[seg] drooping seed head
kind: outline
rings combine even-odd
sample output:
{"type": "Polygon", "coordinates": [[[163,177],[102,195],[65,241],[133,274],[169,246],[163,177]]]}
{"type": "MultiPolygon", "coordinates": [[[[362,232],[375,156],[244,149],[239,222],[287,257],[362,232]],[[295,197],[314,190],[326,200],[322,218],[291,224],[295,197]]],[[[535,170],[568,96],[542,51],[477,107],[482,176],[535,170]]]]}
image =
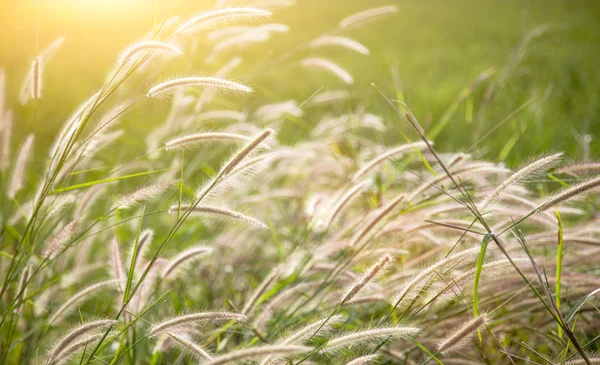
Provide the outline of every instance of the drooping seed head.
{"type": "Polygon", "coordinates": [[[147,93],[147,98],[152,98],[171,93],[179,89],[202,88],[212,88],[212,89],[244,94],[248,94],[254,92],[251,88],[243,84],[232,81],[214,77],[184,77],[163,82],[152,87],[147,93]]]}

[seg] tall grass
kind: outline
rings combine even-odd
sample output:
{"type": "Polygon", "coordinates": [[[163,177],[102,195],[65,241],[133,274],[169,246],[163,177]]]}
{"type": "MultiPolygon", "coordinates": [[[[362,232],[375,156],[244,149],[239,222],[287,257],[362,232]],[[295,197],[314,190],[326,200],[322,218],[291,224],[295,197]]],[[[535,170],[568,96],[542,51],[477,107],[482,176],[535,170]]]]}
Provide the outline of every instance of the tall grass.
{"type": "MultiPolygon", "coordinates": [[[[211,10],[175,24],[158,23],[150,38],[125,49],[103,85],[69,117],[43,161],[30,161],[35,135],[14,141],[12,113],[4,103],[0,113],[3,168],[0,176],[2,209],[0,363],[215,364],[254,361],[264,364],[470,363],[596,363],[598,316],[594,295],[600,282],[597,267],[600,240],[594,200],[600,178],[571,175],[582,168],[557,168],[561,153],[538,159],[513,173],[502,165],[467,154],[438,152],[408,105],[391,99],[377,84],[373,87],[395,116],[385,120],[359,108],[345,108],[346,90],[320,89],[312,95],[285,95],[282,102],[263,100],[270,91],[260,85],[262,65],[246,65],[236,55],[210,76],[158,76],[171,55],[188,55],[195,38],[223,29],[217,39],[260,35],[261,42],[282,31],[282,26],[255,25],[273,14],[264,8],[230,8],[211,10]],[[171,103],[171,110],[165,123],[146,133],[148,139],[129,146],[127,127],[118,133],[115,120],[154,103],[171,103]],[[305,129],[309,138],[291,141],[276,136],[290,123],[305,129]],[[400,131],[406,140],[390,146],[380,138],[391,131],[400,131]],[[197,127],[207,119],[229,121],[222,128],[197,127]],[[323,119],[319,123],[306,117],[309,110],[323,119]],[[568,186],[551,195],[558,182],[568,186]],[[577,199],[578,210],[566,205],[577,199]],[[235,71],[243,63],[246,73],[235,71]]],[[[318,53],[330,47],[354,51],[362,58],[370,54],[368,47],[342,34],[397,12],[399,8],[391,5],[349,14],[337,26],[304,46],[291,45],[289,53],[273,56],[268,65],[294,65],[298,73],[316,72],[326,84],[356,84],[351,71],[318,53]]],[[[42,69],[50,57],[46,51],[36,58],[22,88],[29,91],[23,103],[53,103],[42,95],[42,69]]],[[[492,82],[478,112],[489,107],[497,90],[492,82]]],[[[450,121],[446,116],[436,134],[450,121]]]]}

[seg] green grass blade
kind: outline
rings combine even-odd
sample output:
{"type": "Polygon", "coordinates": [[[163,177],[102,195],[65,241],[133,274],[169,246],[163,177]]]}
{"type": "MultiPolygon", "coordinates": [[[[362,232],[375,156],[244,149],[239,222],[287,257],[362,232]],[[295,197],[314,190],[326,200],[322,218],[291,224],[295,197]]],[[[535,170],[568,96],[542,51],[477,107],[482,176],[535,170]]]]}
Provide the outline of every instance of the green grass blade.
{"type": "MultiPolygon", "coordinates": [[[[479,317],[479,306],[478,289],[482,268],[484,263],[487,246],[491,239],[491,235],[486,234],[482,240],[481,244],[481,248],[477,260],[476,265],[476,269],[474,278],[473,291],[473,311],[474,317],[479,317]]],[[[482,341],[481,331],[477,331],[480,342],[482,341]]]]}
{"type": "MultiPolygon", "coordinates": [[[[563,226],[560,214],[558,210],[556,210],[556,215],[558,222],[558,242],[556,264],[556,282],[555,286],[556,306],[559,311],[561,307],[561,277],[562,269],[563,247],[563,226]]],[[[563,336],[562,327],[558,325],[558,335],[561,339],[563,336]]]]}
{"type": "Polygon", "coordinates": [[[131,174],[118,177],[102,179],[73,185],[62,188],[56,189],[50,192],[49,191],[49,195],[56,194],[69,191],[76,190],[88,187],[105,183],[123,180],[131,178],[143,176],[150,175],[163,172],[169,169],[164,169],[160,170],[144,172],[131,174]]]}
{"type": "Polygon", "coordinates": [[[139,241],[142,229],[145,213],[146,205],[144,205],[142,209],[139,226],[138,227],[135,241],[132,254],[131,261],[128,273],[127,282],[124,297],[126,301],[129,299],[129,295],[133,279],[134,271],[136,264],[139,246],[139,241]]]}
{"type": "Polygon", "coordinates": [[[565,318],[565,320],[567,323],[571,322],[576,314],[587,301],[593,296],[598,293],[600,293],[600,288],[598,288],[580,299],[571,309],[565,318]]]}

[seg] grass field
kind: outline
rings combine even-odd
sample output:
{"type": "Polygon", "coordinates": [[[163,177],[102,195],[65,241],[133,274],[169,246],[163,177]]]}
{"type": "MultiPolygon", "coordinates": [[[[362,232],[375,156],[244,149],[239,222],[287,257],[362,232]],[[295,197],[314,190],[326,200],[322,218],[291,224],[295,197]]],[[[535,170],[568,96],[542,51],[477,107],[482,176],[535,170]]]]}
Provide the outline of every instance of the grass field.
{"type": "Polygon", "coordinates": [[[378,364],[599,364],[600,218],[598,214],[600,113],[600,3],[593,1],[448,1],[270,0],[250,2],[170,0],[104,0],[0,1],[0,280],[0,364],[378,364]]]}
{"type": "MultiPolygon", "coordinates": [[[[594,1],[431,1],[426,4],[399,1],[400,12],[394,17],[375,24],[368,30],[357,30],[347,33],[370,47],[372,54],[367,57],[356,57],[342,51],[330,51],[354,76],[357,81],[353,89],[360,93],[362,103],[368,103],[371,112],[393,118],[381,99],[369,85],[373,81],[386,90],[394,90],[390,81],[392,69],[397,69],[405,99],[427,127],[435,126],[463,90],[485,70],[495,69],[497,79],[527,32],[539,26],[548,26],[548,30],[529,44],[484,117],[477,119],[477,109],[488,81],[476,89],[471,98],[461,102],[437,142],[442,150],[453,151],[471,145],[488,130],[532,98],[530,106],[507,122],[486,140],[485,157],[495,160],[507,159],[513,166],[525,157],[553,150],[565,151],[574,159],[584,158],[583,135],[598,136],[599,90],[600,75],[596,63],[591,61],[600,57],[600,6],[594,1]],[[473,105],[474,124],[469,124],[469,111],[465,110],[465,105],[473,105]],[[515,145],[510,150],[506,145],[507,139],[515,145]]],[[[39,105],[37,130],[49,141],[72,110],[102,82],[117,53],[152,27],[157,10],[152,6],[141,6],[134,2],[122,11],[109,6],[77,6],[75,1],[58,1],[54,4],[41,2],[40,19],[40,48],[60,36],[67,36],[65,45],[48,66],[45,90],[49,98],[62,100],[59,105],[39,105]],[[129,16],[135,7],[136,17],[129,16]],[[72,4],[71,11],[63,9],[72,4]]],[[[9,98],[14,97],[35,53],[35,1],[2,2],[0,16],[5,31],[0,34],[0,45],[7,51],[0,53],[0,64],[5,66],[9,75],[9,98]]],[[[333,26],[336,21],[364,6],[360,1],[326,2],[307,0],[294,7],[277,11],[273,20],[289,25],[291,31],[256,49],[288,49],[307,41],[333,26]]],[[[307,81],[293,86],[285,83],[268,84],[274,94],[285,88],[287,97],[306,98],[320,87],[333,88],[341,85],[309,75],[307,81]]],[[[201,49],[184,60],[181,68],[165,70],[165,75],[188,72],[211,73],[217,66],[203,64],[201,49]]],[[[273,70],[262,70],[260,77],[268,80],[279,79],[291,71],[287,63],[273,70]]],[[[159,123],[167,111],[149,116],[141,110],[130,116],[134,125],[139,121],[159,123]]],[[[196,2],[182,1],[174,13],[188,14],[204,7],[196,2]]],[[[28,126],[18,133],[24,134],[35,128],[30,108],[25,108],[22,123],[28,126]]],[[[250,50],[242,53],[250,64],[260,64],[267,56],[250,50]]],[[[158,1],[158,15],[165,17],[175,2],[158,1]]],[[[600,153],[598,144],[591,142],[590,152],[593,157],[600,153]]]]}

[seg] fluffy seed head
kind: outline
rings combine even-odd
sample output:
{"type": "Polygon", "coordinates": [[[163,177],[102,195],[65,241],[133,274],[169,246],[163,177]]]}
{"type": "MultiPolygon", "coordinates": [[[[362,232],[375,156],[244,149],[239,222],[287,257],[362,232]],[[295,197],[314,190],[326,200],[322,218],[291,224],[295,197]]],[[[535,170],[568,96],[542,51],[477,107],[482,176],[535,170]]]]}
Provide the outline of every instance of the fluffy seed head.
{"type": "Polygon", "coordinates": [[[54,324],[64,317],[63,316],[71,307],[85,299],[90,295],[94,293],[98,290],[108,286],[116,286],[121,282],[117,280],[108,280],[106,281],[100,282],[89,286],[85,288],[77,293],[71,296],[60,308],[55,311],[49,321],[50,324],[54,324]]]}
{"type": "Polygon", "coordinates": [[[237,313],[227,312],[201,312],[199,313],[190,314],[177,317],[171,319],[160,323],[154,326],[149,330],[148,335],[151,337],[155,337],[167,331],[192,325],[198,322],[207,322],[212,323],[217,321],[230,320],[240,321],[241,322],[246,321],[246,316],[237,313]]]}
{"type": "Polygon", "coordinates": [[[348,29],[358,27],[367,23],[398,12],[397,6],[393,5],[389,5],[371,9],[353,14],[345,18],[339,23],[339,27],[343,29],[348,29]]]}
{"type": "Polygon", "coordinates": [[[69,358],[70,356],[79,351],[90,346],[92,344],[104,337],[103,333],[89,336],[68,346],[60,351],[61,352],[49,361],[48,360],[48,365],[56,365],[60,364],[69,358]]]}
{"type": "Polygon", "coordinates": [[[271,272],[256,289],[253,294],[248,300],[244,306],[242,310],[242,314],[248,315],[259,299],[269,287],[277,277],[279,273],[279,271],[277,268],[271,271],[271,272]]]}
{"type": "Polygon", "coordinates": [[[15,313],[20,313],[23,305],[23,300],[26,296],[26,292],[27,288],[26,285],[29,279],[30,273],[30,265],[26,265],[21,275],[18,288],[16,294],[15,301],[18,301],[18,306],[14,310],[15,313]]]}
{"type": "Polygon", "coordinates": [[[600,176],[584,182],[562,190],[537,207],[535,210],[537,213],[544,211],[553,206],[560,203],[571,199],[579,196],[588,192],[597,190],[600,186],[600,176]]]}
{"type": "Polygon", "coordinates": [[[32,65],[32,77],[31,94],[31,98],[35,100],[39,99],[41,95],[41,89],[42,85],[41,78],[42,78],[41,71],[41,61],[40,57],[36,57],[32,65]]]}
{"type": "Polygon", "coordinates": [[[78,220],[73,220],[67,224],[56,234],[52,238],[47,245],[43,255],[46,258],[50,259],[54,259],[61,251],[68,242],[72,239],[76,232],[78,220]]]}
{"type": "Polygon", "coordinates": [[[189,20],[176,29],[175,35],[189,32],[198,31],[214,27],[216,25],[229,24],[233,22],[245,21],[246,22],[266,19],[271,17],[272,13],[266,10],[247,7],[243,8],[230,8],[215,10],[203,13],[189,20]]]}
{"type": "Polygon", "coordinates": [[[571,175],[576,176],[593,172],[600,172],[600,162],[589,162],[587,163],[579,163],[567,165],[556,169],[554,172],[558,174],[562,174],[562,173],[571,175]]]}
{"type": "Polygon", "coordinates": [[[263,142],[268,138],[275,133],[273,129],[267,128],[252,141],[243,148],[237,152],[234,156],[225,166],[219,173],[220,176],[226,176],[236,167],[251,153],[263,142]]]}
{"type": "Polygon", "coordinates": [[[189,340],[182,336],[172,333],[168,333],[168,337],[169,336],[174,339],[176,343],[192,354],[197,359],[205,361],[208,360],[212,360],[212,357],[198,345],[189,340]]]}
{"type": "Polygon", "coordinates": [[[388,265],[392,262],[392,257],[386,254],[381,257],[377,263],[370,268],[365,273],[346,293],[343,297],[342,303],[350,301],[358,292],[374,278],[388,265]]]}
{"type": "Polygon", "coordinates": [[[116,324],[119,321],[107,319],[103,319],[86,323],[72,330],[63,337],[59,341],[53,348],[50,352],[48,359],[49,363],[53,361],[60,356],[62,352],[66,350],[72,342],[83,336],[87,334],[116,324]]]}
{"type": "Polygon", "coordinates": [[[214,77],[184,77],[163,82],[154,86],[148,91],[147,96],[149,98],[153,98],[170,93],[178,89],[199,88],[214,88],[214,89],[247,94],[253,92],[251,88],[245,85],[236,82],[214,77]]]}
{"type": "Polygon", "coordinates": [[[438,345],[438,352],[445,353],[450,351],[454,348],[468,335],[486,323],[487,318],[486,315],[482,315],[473,319],[467,323],[438,345]]]}
{"type": "Polygon", "coordinates": [[[113,205],[111,209],[127,209],[135,206],[141,202],[151,200],[159,196],[164,193],[174,185],[170,181],[162,180],[147,185],[141,188],[130,193],[124,195],[119,198],[113,205]]]}
{"type": "Polygon", "coordinates": [[[345,347],[366,342],[383,340],[385,339],[390,340],[402,338],[415,335],[419,332],[419,329],[415,327],[388,327],[386,328],[376,328],[352,333],[331,339],[325,344],[321,350],[321,352],[334,352],[342,349],[345,347]]]}
{"type": "Polygon", "coordinates": [[[330,46],[334,46],[344,48],[364,55],[368,55],[370,53],[369,49],[362,44],[352,39],[346,37],[336,36],[332,36],[324,35],[313,40],[309,45],[313,48],[318,48],[330,46]]]}
{"type": "MultiPolygon", "coordinates": [[[[362,178],[370,171],[378,165],[384,162],[388,159],[394,156],[402,155],[411,151],[418,150],[422,150],[427,148],[427,144],[422,141],[413,143],[402,145],[384,152],[365,164],[362,168],[353,175],[352,180],[353,182],[357,182],[362,178]]],[[[432,141],[428,143],[433,144],[432,141]]]]}
{"type": "Polygon", "coordinates": [[[184,148],[194,144],[205,142],[217,141],[232,142],[249,142],[253,140],[246,136],[238,134],[231,133],[215,132],[209,132],[207,133],[201,133],[183,136],[170,140],[165,143],[165,150],[171,150],[179,148],[184,148]]]}
{"type": "Polygon", "coordinates": [[[311,68],[313,67],[325,70],[329,72],[337,77],[345,83],[349,85],[354,83],[354,79],[347,71],[337,64],[331,61],[322,58],[311,57],[302,59],[300,64],[304,67],[311,68]]]}
{"type": "Polygon", "coordinates": [[[189,204],[183,204],[180,206],[176,205],[172,205],[169,209],[169,214],[177,214],[177,212],[181,210],[182,212],[191,209],[191,216],[199,216],[208,214],[217,216],[225,218],[231,218],[243,221],[264,229],[268,229],[267,225],[261,222],[256,219],[236,211],[225,208],[213,206],[203,205],[198,205],[193,207],[189,204]]]}
{"type": "Polygon", "coordinates": [[[309,352],[312,348],[310,347],[294,345],[264,345],[231,352],[227,354],[215,358],[211,361],[203,363],[206,365],[220,365],[256,357],[268,355],[289,355],[297,353],[309,352]]]}
{"type": "Polygon", "coordinates": [[[27,162],[31,154],[31,150],[33,146],[34,139],[34,135],[30,134],[26,139],[21,148],[18,155],[13,172],[10,186],[8,190],[8,194],[9,198],[14,198],[18,191],[22,189],[27,162]]]}
{"type": "Polygon", "coordinates": [[[521,180],[525,179],[529,176],[538,172],[544,171],[559,162],[563,155],[562,153],[557,153],[537,160],[520,169],[505,180],[488,195],[479,205],[478,209],[482,211],[499,198],[506,189],[521,180]]]}
{"type": "Polygon", "coordinates": [[[183,56],[183,51],[179,48],[169,43],[158,41],[146,41],[144,42],[137,43],[125,49],[119,58],[118,63],[123,64],[131,60],[138,54],[142,52],[160,52],[170,54],[177,56],[183,56]]]}
{"type": "Polygon", "coordinates": [[[376,354],[374,355],[367,355],[361,356],[345,364],[348,365],[365,365],[370,363],[376,360],[376,359],[380,356],[376,354]]]}
{"type": "Polygon", "coordinates": [[[26,104],[29,100],[31,98],[37,99],[41,94],[41,77],[45,66],[54,55],[65,40],[64,36],[54,40],[54,41],[43,50],[32,64],[32,66],[25,79],[20,90],[19,97],[19,102],[22,104],[26,104]]]}
{"type": "Polygon", "coordinates": [[[165,278],[171,274],[184,264],[189,262],[192,260],[204,255],[212,253],[213,249],[209,247],[194,247],[189,249],[182,252],[170,260],[166,267],[163,270],[160,277],[165,278]]]}
{"type": "Polygon", "coordinates": [[[425,284],[429,277],[434,273],[448,265],[459,263],[467,258],[478,254],[480,249],[481,248],[477,247],[459,252],[439,261],[423,270],[411,280],[403,286],[400,292],[396,294],[393,300],[394,303],[400,303],[406,297],[409,292],[415,288],[425,284]]]}
{"type": "Polygon", "coordinates": [[[394,208],[402,201],[406,198],[403,194],[394,199],[381,209],[379,213],[362,229],[357,233],[349,244],[350,248],[354,246],[361,242],[373,229],[376,225],[384,219],[387,215],[391,213],[394,208]]]}

